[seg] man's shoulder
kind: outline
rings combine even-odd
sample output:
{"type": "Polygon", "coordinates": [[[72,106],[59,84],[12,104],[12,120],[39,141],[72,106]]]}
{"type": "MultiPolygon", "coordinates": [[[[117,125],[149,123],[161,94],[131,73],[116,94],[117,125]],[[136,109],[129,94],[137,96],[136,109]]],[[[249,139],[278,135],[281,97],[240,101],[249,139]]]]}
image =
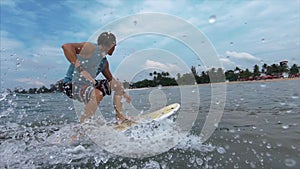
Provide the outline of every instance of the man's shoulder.
{"type": "Polygon", "coordinates": [[[94,56],[95,54],[95,52],[99,51],[97,50],[97,46],[95,46],[95,44],[88,42],[82,42],[82,46],[80,47],[79,48],[80,52],[79,50],[79,56],[84,59],[88,59],[94,56]]]}
{"type": "Polygon", "coordinates": [[[97,47],[97,44],[96,43],[88,42],[82,42],[84,46],[91,47],[97,47]]]}

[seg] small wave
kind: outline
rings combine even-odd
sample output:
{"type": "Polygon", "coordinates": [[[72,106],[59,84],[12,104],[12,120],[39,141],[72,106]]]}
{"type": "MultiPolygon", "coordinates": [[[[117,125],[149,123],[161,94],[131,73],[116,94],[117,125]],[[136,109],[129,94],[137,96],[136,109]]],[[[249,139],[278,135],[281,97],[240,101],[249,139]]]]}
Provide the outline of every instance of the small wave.
{"type": "Polygon", "coordinates": [[[6,98],[10,93],[6,91],[2,93],[1,93],[0,97],[0,101],[2,101],[6,99],[6,98]]]}
{"type": "MultiPolygon", "coordinates": [[[[174,162],[181,151],[186,153],[183,153],[191,159],[187,162],[191,165],[200,166],[208,161],[200,157],[195,155],[195,151],[203,154],[215,151],[220,153],[224,153],[224,149],[216,147],[212,145],[205,145],[200,142],[200,137],[195,135],[188,135],[188,133],[180,133],[181,140],[172,148],[155,156],[150,156],[148,161],[143,159],[135,158],[128,158],[115,155],[106,151],[104,147],[100,147],[85,134],[84,130],[80,124],[71,124],[34,128],[21,126],[17,124],[9,124],[8,127],[1,126],[1,135],[0,154],[2,158],[0,160],[0,168],[31,168],[61,166],[93,166],[95,167],[105,165],[114,169],[116,161],[120,165],[131,167],[136,166],[139,168],[146,168],[150,166],[166,166],[164,159],[169,159],[174,162]]],[[[131,131],[131,133],[121,133],[126,136],[133,137],[138,132],[135,130],[140,130],[140,136],[147,137],[151,136],[145,133],[150,132],[150,129],[142,131],[145,127],[141,128],[136,128],[131,131]]],[[[120,141],[118,137],[114,139],[120,141]]]]}

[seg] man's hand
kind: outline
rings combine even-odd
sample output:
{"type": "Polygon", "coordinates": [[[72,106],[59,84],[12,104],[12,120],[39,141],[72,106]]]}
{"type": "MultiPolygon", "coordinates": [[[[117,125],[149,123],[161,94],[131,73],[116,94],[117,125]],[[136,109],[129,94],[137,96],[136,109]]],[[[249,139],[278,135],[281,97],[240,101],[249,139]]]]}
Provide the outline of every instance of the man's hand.
{"type": "Polygon", "coordinates": [[[111,95],[111,90],[110,83],[106,80],[95,80],[95,85],[94,83],[95,88],[96,88],[102,92],[104,96],[107,95],[111,95]]]}

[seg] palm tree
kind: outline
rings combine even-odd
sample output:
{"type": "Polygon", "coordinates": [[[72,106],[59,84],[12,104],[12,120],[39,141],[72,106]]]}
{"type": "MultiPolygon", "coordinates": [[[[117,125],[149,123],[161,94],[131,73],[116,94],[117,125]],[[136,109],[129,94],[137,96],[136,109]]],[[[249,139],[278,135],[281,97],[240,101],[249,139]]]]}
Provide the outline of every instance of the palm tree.
{"type": "Polygon", "coordinates": [[[242,70],[238,67],[236,67],[234,71],[240,73],[241,71],[242,70]]]}
{"type": "Polygon", "coordinates": [[[271,66],[272,70],[271,68],[273,74],[278,75],[280,72],[280,68],[278,64],[272,64],[271,66]]]}
{"type": "Polygon", "coordinates": [[[265,62],[262,67],[262,71],[261,69],[262,73],[266,73],[266,71],[268,67],[268,66],[265,62]]]}
{"type": "Polygon", "coordinates": [[[195,76],[197,76],[197,74],[196,67],[192,66],[191,69],[192,74],[195,76]]]}
{"type": "Polygon", "coordinates": [[[234,73],[236,74],[237,78],[237,80],[240,79],[241,69],[240,68],[236,66],[235,70],[234,68],[234,73]]]}
{"type": "Polygon", "coordinates": [[[290,67],[290,71],[289,71],[291,75],[294,75],[299,73],[299,68],[297,64],[293,64],[291,68],[290,67]]]}
{"type": "Polygon", "coordinates": [[[259,66],[257,64],[254,66],[253,75],[255,77],[261,76],[260,75],[259,66]]]}
{"type": "Polygon", "coordinates": [[[179,73],[177,73],[177,79],[180,79],[181,78],[181,74],[179,73]]]}

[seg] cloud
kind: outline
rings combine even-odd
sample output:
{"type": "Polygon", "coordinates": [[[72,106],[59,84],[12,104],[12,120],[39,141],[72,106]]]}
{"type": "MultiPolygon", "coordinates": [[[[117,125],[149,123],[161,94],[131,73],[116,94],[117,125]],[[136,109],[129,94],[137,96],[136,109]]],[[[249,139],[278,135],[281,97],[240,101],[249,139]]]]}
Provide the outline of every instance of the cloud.
{"type": "Polygon", "coordinates": [[[166,63],[157,62],[152,60],[147,59],[144,65],[144,66],[146,69],[149,68],[159,69],[164,71],[171,72],[178,72],[182,69],[180,67],[174,64],[166,63]]]}
{"type": "Polygon", "coordinates": [[[90,35],[84,30],[78,32],[70,31],[61,31],[60,34],[64,37],[71,37],[75,39],[75,40],[79,39],[78,40],[82,41],[82,39],[87,39],[90,35]]]}
{"type": "Polygon", "coordinates": [[[158,1],[146,0],[142,6],[144,6],[144,8],[143,12],[154,12],[152,11],[161,12],[165,12],[171,9],[172,7],[172,1],[168,0],[162,1],[158,1]]]}
{"type": "Polygon", "coordinates": [[[11,33],[7,32],[8,31],[1,30],[0,33],[1,51],[10,50],[15,50],[19,49],[19,50],[23,48],[24,47],[24,43],[21,41],[17,39],[13,38],[12,37],[11,33]]]}
{"type": "Polygon", "coordinates": [[[67,63],[62,50],[59,46],[53,46],[45,44],[40,44],[42,45],[37,45],[36,48],[32,49],[24,49],[23,51],[23,55],[18,56],[25,61],[22,65],[22,68],[30,69],[34,70],[35,69],[39,70],[39,72],[48,72],[50,68],[51,69],[55,69],[59,68],[61,64],[67,63]]]}
{"type": "Polygon", "coordinates": [[[244,52],[238,52],[240,53],[233,51],[226,51],[226,55],[230,57],[238,59],[242,59],[254,61],[258,61],[259,59],[256,57],[248,53],[244,52]]]}
{"type": "Polygon", "coordinates": [[[222,64],[224,69],[227,70],[235,68],[237,65],[236,63],[232,61],[228,58],[221,58],[219,59],[222,64]]]}
{"type": "Polygon", "coordinates": [[[81,21],[80,25],[84,32],[91,32],[95,31],[100,28],[104,25],[113,21],[118,18],[128,15],[128,14],[126,6],[124,6],[123,1],[118,0],[109,2],[105,1],[98,0],[94,2],[93,1],[91,6],[91,2],[80,1],[80,3],[77,2],[79,1],[74,1],[62,2],[60,3],[66,5],[66,7],[70,7],[71,13],[72,17],[77,18],[77,20],[81,21]],[[82,10],[77,10],[79,9],[84,9],[82,10]]]}
{"type": "Polygon", "coordinates": [[[101,4],[106,6],[109,7],[118,7],[122,5],[122,1],[120,0],[109,1],[97,0],[97,2],[101,3],[101,4]]]}
{"type": "Polygon", "coordinates": [[[221,63],[222,62],[224,64],[234,64],[236,63],[227,58],[221,58],[219,59],[221,63]]]}
{"type": "Polygon", "coordinates": [[[2,17],[4,25],[7,26],[6,23],[16,25],[18,26],[17,31],[20,31],[20,26],[24,27],[21,29],[26,30],[29,28],[32,29],[32,28],[37,26],[37,19],[39,16],[35,10],[26,10],[25,8],[21,7],[24,2],[20,0],[11,1],[9,0],[1,0],[1,7],[3,6],[2,10],[4,11],[3,14],[2,11],[1,12],[1,16],[3,15],[3,17],[2,17]]]}
{"type": "Polygon", "coordinates": [[[0,3],[1,6],[3,7],[10,8],[10,10],[15,9],[17,5],[17,3],[21,2],[21,0],[13,0],[15,1],[7,0],[1,0],[0,3]]]}
{"type": "Polygon", "coordinates": [[[38,86],[39,87],[44,86],[46,85],[42,82],[41,81],[29,78],[18,78],[20,79],[16,79],[14,80],[21,83],[25,83],[27,85],[31,85],[38,86]]]}

